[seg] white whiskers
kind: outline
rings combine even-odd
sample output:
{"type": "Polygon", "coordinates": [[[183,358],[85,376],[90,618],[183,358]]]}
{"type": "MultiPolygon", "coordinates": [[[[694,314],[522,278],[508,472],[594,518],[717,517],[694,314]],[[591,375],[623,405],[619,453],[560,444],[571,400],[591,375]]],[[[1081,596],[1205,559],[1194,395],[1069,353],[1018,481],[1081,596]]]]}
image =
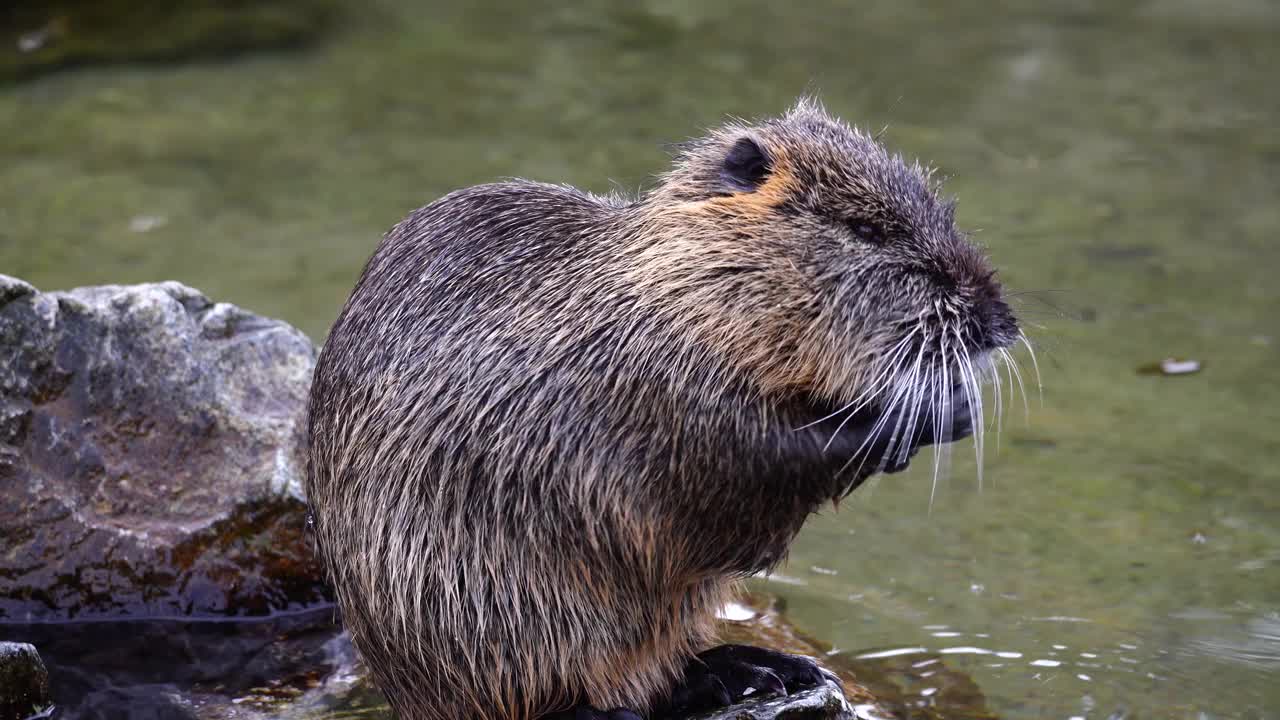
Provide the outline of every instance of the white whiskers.
{"type": "MultiPolygon", "coordinates": [[[[994,430],[997,453],[1001,443],[1007,404],[1013,405],[1020,395],[1026,422],[1030,415],[1026,380],[1012,350],[1005,346],[975,356],[961,326],[944,324],[936,344],[927,341],[930,333],[923,317],[918,324],[885,353],[871,383],[852,400],[830,414],[799,429],[840,417],[840,423],[824,446],[825,452],[863,409],[874,406],[877,413],[853,454],[837,472],[841,475],[852,469],[855,477],[848,490],[857,485],[868,466],[874,473],[905,466],[920,444],[933,444],[932,479],[929,500],[930,513],[936,498],[940,480],[949,476],[956,413],[966,409],[975,456],[979,493],[984,489],[987,433],[994,430]],[[990,388],[991,417],[987,415],[987,384],[990,388]]],[[[1015,341],[1026,347],[1034,370],[1037,388],[1043,393],[1038,363],[1029,339],[1020,332],[1015,341]]]]}

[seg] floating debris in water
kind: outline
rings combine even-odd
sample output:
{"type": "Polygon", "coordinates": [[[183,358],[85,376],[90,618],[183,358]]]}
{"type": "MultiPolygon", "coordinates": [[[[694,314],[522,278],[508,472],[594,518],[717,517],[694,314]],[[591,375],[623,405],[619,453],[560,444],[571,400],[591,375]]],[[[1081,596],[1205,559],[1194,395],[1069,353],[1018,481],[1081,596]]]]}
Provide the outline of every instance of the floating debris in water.
{"type": "Polygon", "coordinates": [[[42,29],[22,34],[17,40],[17,49],[22,53],[27,53],[34,52],[42,48],[47,42],[49,38],[49,34],[46,30],[42,29]]]}
{"type": "Polygon", "coordinates": [[[776,572],[766,574],[761,576],[764,580],[789,585],[808,585],[807,581],[796,577],[781,574],[776,572]]]}
{"type": "Polygon", "coordinates": [[[145,233],[164,226],[168,222],[166,217],[159,215],[139,215],[134,217],[130,220],[129,227],[130,230],[137,233],[145,233]]]}
{"type": "Polygon", "coordinates": [[[755,618],[758,613],[750,607],[741,603],[730,601],[724,605],[718,610],[717,615],[719,619],[738,622],[744,622],[755,618]]]}
{"type": "Polygon", "coordinates": [[[1159,375],[1170,376],[1192,374],[1200,372],[1203,366],[1198,360],[1187,359],[1167,358],[1157,363],[1145,364],[1137,368],[1137,372],[1142,375],[1159,375]]]}
{"type": "Polygon", "coordinates": [[[37,29],[21,33],[18,37],[16,42],[17,50],[23,54],[36,52],[46,48],[54,40],[66,34],[67,26],[67,21],[65,17],[59,15],[51,18],[42,26],[37,29]]]}

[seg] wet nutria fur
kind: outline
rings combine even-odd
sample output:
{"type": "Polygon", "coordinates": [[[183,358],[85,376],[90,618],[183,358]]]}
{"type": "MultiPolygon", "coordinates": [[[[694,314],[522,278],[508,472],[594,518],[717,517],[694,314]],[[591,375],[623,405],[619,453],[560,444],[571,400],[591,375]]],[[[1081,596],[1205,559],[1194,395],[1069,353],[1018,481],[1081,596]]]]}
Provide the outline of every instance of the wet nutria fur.
{"type": "Polygon", "coordinates": [[[518,181],[464,188],[414,212],[384,236],[320,354],[311,400],[309,497],[317,520],[317,542],[353,640],[402,719],[527,720],[577,704],[644,712],[666,703],[691,657],[711,646],[713,617],[739,578],[777,563],[807,516],[878,469],[900,469],[919,445],[965,434],[986,359],[1020,337],[986,259],[954,226],[952,206],[939,199],[926,174],[806,100],[780,118],[754,124],[732,123],[686,145],[656,188],[638,199],[599,197],[567,187],[518,181]]]}

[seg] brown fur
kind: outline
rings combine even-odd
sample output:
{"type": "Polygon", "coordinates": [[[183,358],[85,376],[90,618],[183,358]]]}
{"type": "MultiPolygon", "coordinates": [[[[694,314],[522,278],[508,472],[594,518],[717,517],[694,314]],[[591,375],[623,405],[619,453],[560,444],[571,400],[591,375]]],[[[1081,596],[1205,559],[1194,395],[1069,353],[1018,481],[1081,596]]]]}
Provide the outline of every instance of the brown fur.
{"type": "MultiPolygon", "coordinates": [[[[731,593],[736,579],[777,563],[808,514],[864,479],[875,467],[848,469],[862,442],[844,423],[795,432],[864,394],[876,397],[861,413],[885,418],[895,407],[935,418],[947,370],[1012,342],[1017,331],[984,259],[952,226],[952,215],[921,172],[805,100],[786,116],[758,124],[732,123],[687,146],[653,192],[632,201],[521,181],[463,189],[416,211],[386,234],[320,353],[310,410],[311,468],[307,488],[317,521],[317,539],[348,630],[395,709],[405,720],[528,720],[579,702],[646,711],[667,695],[690,656],[711,644],[714,612],[731,593]],[[768,155],[768,177],[746,189],[723,167],[729,147],[746,137],[768,155]],[[901,403],[903,383],[924,383],[930,374],[912,409],[901,403]],[[861,240],[848,229],[865,225],[885,234],[884,243],[861,240]],[[915,375],[903,361],[906,345],[917,360],[915,375]]],[[[906,461],[915,438],[891,447],[906,461]]]]}

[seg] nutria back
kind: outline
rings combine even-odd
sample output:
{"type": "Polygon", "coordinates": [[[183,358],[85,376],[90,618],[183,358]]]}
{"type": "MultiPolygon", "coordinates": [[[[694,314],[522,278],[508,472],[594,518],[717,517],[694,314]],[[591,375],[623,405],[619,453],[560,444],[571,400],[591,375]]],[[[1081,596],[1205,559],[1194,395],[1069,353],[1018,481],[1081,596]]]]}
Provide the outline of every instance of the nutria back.
{"type": "Polygon", "coordinates": [[[925,175],[807,101],[780,118],[752,125],[730,124],[687,146],[654,191],[634,200],[596,196],[566,187],[519,181],[469,187],[415,211],[384,236],[320,353],[311,399],[309,499],[316,517],[317,543],[354,642],[398,713],[405,718],[533,718],[580,703],[645,711],[667,697],[689,657],[710,645],[713,615],[739,578],[778,562],[808,514],[880,469],[901,469],[919,444],[950,439],[966,421],[985,358],[1019,337],[986,259],[953,226],[951,206],[939,200],[925,175]]]}

